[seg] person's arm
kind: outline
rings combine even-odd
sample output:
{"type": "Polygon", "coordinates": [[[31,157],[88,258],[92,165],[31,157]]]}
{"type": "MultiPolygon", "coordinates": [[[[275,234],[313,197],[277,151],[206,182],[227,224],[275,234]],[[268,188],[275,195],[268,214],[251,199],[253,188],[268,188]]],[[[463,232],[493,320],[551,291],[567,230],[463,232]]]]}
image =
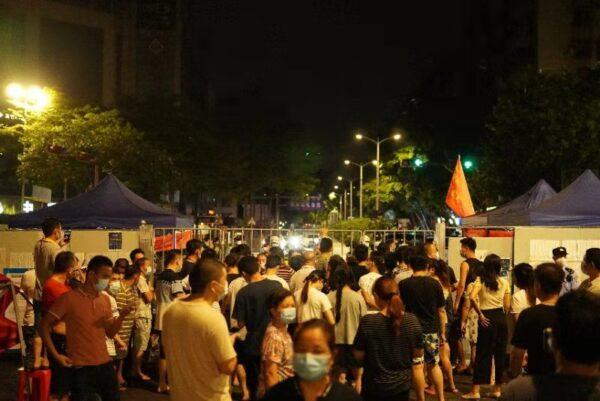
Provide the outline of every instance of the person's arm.
{"type": "Polygon", "coordinates": [[[461,316],[461,329],[463,333],[465,332],[466,328],[467,321],[471,306],[471,302],[469,297],[465,297],[465,301],[463,305],[461,316]]]}
{"type": "Polygon", "coordinates": [[[503,303],[504,312],[507,313],[509,313],[511,308],[511,297],[512,299],[510,292],[504,294],[503,303]]]}
{"type": "Polygon", "coordinates": [[[222,374],[226,375],[230,375],[234,373],[235,372],[235,368],[237,364],[237,357],[234,357],[230,359],[217,365],[218,369],[222,374]]]}
{"type": "Polygon", "coordinates": [[[330,325],[334,326],[335,324],[335,320],[331,309],[324,312],[323,315],[325,319],[330,325]]]}
{"type": "Polygon", "coordinates": [[[414,349],[413,352],[412,376],[413,386],[417,401],[425,401],[425,389],[426,385],[424,367],[424,349],[414,349]]]}
{"type": "MultiPolygon", "coordinates": [[[[355,359],[359,362],[364,361],[365,356],[366,344],[366,340],[364,331],[364,327],[360,322],[353,344],[352,352],[355,359]]],[[[361,321],[362,323],[362,318],[361,321]]]]}
{"type": "Polygon", "coordinates": [[[243,290],[237,294],[233,308],[232,318],[236,320],[237,326],[241,331],[245,327],[246,323],[246,298],[243,290]]]}
{"type": "Polygon", "coordinates": [[[105,333],[108,338],[114,338],[115,336],[120,330],[124,320],[135,308],[135,304],[131,304],[124,307],[119,311],[119,316],[116,318],[113,317],[111,312],[105,323],[105,333]]]}
{"type": "Polygon", "coordinates": [[[361,289],[361,293],[366,303],[369,307],[377,309],[378,308],[373,298],[373,296],[366,291],[361,289]]]}
{"type": "Polygon", "coordinates": [[[479,317],[479,320],[482,325],[482,326],[487,327],[490,325],[490,320],[487,318],[485,316],[482,312],[477,302],[477,299],[481,290],[481,286],[482,284],[478,282],[476,282],[471,293],[470,298],[471,304],[477,313],[479,317]]]}
{"type": "Polygon", "coordinates": [[[263,367],[265,374],[265,386],[267,390],[279,383],[280,379],[278,372],[278,364],[270,360],[265,360],[263,363],[263,367]]]}
{"type": "Polygon", "coordinates": [[[440,323],[440,339],[442,340],[442,344],[446,342],[446,335],[447,333],[445,331],[447,323],[447,316],[446,312],[445,307],[441,307],[439,308],[438,309],[438,315],[440,323]]]}
{"type": "Polygon", "coordinates": [[[40,335],[48,351],[54,360],[56,360],[61,366],[66,367],[71,367],[73,363],[68,357],[59,353],[56,348],[51,336],[51,328],[61,319],[51,310],[42,320],[40,327],[40,335]]]}
{"type": "Polygon", "coordinates": [[[465,290],[467,277],[469,266],[466,261],[461,263],[460,270],[460,277],[457,285],[456,292],[456,296],[454,304],[454,312],[456,313],[458,310],[460,302],[465,290]]]}
{"type": "Polygon", "coordinates": [[[525,349],[515,346],[513,346],[510,356],[510,366],[508,374],[511,379],[515,378],[521,374],[524,359],[526,351],[525,349]]]}

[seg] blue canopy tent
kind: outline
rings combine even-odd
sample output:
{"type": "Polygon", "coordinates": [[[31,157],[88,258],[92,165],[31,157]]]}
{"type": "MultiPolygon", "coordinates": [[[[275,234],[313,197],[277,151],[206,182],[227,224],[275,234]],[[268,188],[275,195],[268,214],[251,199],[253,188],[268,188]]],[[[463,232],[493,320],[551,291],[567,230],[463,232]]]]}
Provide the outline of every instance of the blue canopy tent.
{"type": "Polygon", "coordinates": [[[89,191],[50,207],[44,208],[34,212],[14,216],[9,223],[10,228],[39,228],[45,218],[52,217],[59,219],[64,228],[79,229],[95,229],[99,228],[122,229],[131,229],[140,227],[142,220],[157,227],[193,227],[193,222],[191,218],[176,215],[165,210],[139,196],[129,189],[113,175],[107,175],[96,187],[89,191]]]}
{"type": "Polygon", "coordinates": [[[541,179],[529,190],[525,193],[509,202],[493,210],[484,212],[462,219],[462,226],[504,226],[513,225],[511,216],[527,211],[539,205],[545,201],[556,195],[556,192],[545,180],[541,179]]]}

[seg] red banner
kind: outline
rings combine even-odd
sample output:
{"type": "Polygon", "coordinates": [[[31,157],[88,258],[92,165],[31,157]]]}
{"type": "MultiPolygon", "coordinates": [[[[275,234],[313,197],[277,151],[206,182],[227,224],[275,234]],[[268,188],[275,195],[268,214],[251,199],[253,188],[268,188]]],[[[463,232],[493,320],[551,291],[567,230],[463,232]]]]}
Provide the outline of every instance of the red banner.
{"type": "Polygon", "coordinates": [[[184,249],[188,241],[192,239],[192,231],[176,231],[174,236],[172,232],[168,234],[162,236],[158,236],[154,238],[154,248],[155,252],[162,252],[171,250],[176,249],[184,249]]]}
{"type": "Polygon", "coordinates": [[[5,351],[19,343],[18,334],[17,323],[11,319],[6,317],[9,307],[13,307],[13,298],[10,279],[2,274],[0,274],[0,353],[5,351]]]}

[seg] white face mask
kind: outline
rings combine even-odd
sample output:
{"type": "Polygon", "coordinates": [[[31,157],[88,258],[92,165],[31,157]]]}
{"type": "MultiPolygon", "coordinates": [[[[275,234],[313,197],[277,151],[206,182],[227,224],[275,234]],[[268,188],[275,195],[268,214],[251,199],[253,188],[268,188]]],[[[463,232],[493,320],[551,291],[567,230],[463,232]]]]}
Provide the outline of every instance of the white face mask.
{"type": "MultiPolygon", "coordinates": [[[[223,284],[223,289],[221,293],[218,294],[218,300],[219,302],[223,300],[228,293],[228,283],[226,280],[224,286],[223,284]]],[[[222,285],[221,283],[218,284],[222,285]]]]}
{"type": "Polygon", "coordinates": [[[561,267],[564,267],[566,264],[566,258],[564,257],[562,257],[555,260],[555,263],[561,267]]]}

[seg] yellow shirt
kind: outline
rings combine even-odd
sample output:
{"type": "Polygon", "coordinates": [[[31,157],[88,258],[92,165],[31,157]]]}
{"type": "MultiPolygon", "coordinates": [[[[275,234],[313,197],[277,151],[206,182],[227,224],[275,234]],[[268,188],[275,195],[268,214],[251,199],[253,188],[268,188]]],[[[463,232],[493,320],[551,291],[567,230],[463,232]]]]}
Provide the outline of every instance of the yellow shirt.
{"type": "Polygon", "coordinates": [[[600,295],[600,277],[599,275],[596,279],[592,280],[589,278],[583,281],[579,289],[583,289],[588,291],[597,295],[600,295]]]}
{"type": "Polygon", "coordinates": [[[504,303],[503,301],[506,294],[510,295],[510,287],[507,281],[502,278],[498,278],[498,291],[493,291],[486,287],[478,278],[475,283],[475,287],[480,289],[478,294],[480,305],[480,310],[489,310],[494,309],[503,308],[504,303]]]}

